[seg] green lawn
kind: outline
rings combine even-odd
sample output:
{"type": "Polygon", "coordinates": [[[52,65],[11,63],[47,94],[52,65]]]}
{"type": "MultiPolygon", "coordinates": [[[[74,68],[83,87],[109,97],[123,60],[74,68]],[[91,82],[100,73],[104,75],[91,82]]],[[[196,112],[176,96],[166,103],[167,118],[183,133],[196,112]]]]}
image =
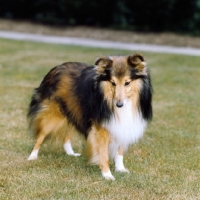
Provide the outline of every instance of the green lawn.
{"type": "MultiPolygon", "coordinates": [[[[102,178],[98,167],[88,165],[85,157],[69,157],[65,155],[62,145],[48,142],[42,146],[38,160],[30,162],[26,161],[33,146],[33,142],[27,133],[26,114],[33,88],[37,87],[46,73],[53,67],[67,61],[79,61],[93,64],[95,59],[99,56],[112,54],[117,55],[135,53],[130,51],[108,50],[91,48],[44,44],[6,40],[0,39],[0,200],[9,199],[15,200],[30,199],[81,199],[85,200],[98,199],[114,200],[131,199],[147,200],[174,199],[187,200],[200,199],[200,82],[200,57],[150,53],[143,53],[151,70],[152,80],[154,88],[153,108],[154,112],[154,117],[141,141],[130,147],[125,157],[125,164],[131,173],[127,174],[113,173],[116,179],[115,181],[107,181],[102,178]]],[[[84,151],[84,141],[80,139],[75,145],[75,151],[84,151]]],[[[114,171],[114,166],[111,162],[111,170],[114,171]]]]}

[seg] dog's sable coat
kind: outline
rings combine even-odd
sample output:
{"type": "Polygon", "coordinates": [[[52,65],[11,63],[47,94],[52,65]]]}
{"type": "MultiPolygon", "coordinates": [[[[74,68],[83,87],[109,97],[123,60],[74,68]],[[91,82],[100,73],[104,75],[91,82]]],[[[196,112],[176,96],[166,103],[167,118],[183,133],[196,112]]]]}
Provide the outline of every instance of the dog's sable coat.
{"type": "Polygon", "coordinates": [[[135,54],[131,56],[117,56],[101,57],[96,61],[94,66],[89,66],[83,63],[73,62],[65,63],[54,68],[45,76],[39,87],[35,89],[28,111],[29,127],[31,131],[36,137],[36,143],[28,159],[29,160],[37,159],[39,149],[44,139],[47,135],[52,134],[62,139],[65,151],[69,155],[79,156],[80,154],[74,152],[71,145],[71,139],[76,132],[83,134],[85,136],[87,144],[86,151],[91,163],[99,165],[103,176],[107,179],[115,180],[110,171],[109,164],[109,157],[115,160],[115,171],[128,172],[123,163],[123,155],[129,145],[135,143],[143,134],[146,124],[152,117],[152,108],[151,104],[152,98],[152,88],[148,69],[145,65],[143,56],[139,54],[135,54]]]}

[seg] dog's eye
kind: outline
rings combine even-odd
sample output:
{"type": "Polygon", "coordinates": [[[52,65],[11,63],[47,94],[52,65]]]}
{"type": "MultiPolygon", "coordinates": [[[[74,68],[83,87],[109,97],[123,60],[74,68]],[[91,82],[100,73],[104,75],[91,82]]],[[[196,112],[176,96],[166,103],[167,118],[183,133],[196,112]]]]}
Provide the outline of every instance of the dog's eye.
{"type": "Polygon", "coordinates": [[[131,82],[125,82],[125,86],[128,86],[130,83],[131,82]]]}
{"type": "Polygon", "coordinates": [[[111,81],[111,84],[114,86],[116,86],[115,82],[111,81]]]}

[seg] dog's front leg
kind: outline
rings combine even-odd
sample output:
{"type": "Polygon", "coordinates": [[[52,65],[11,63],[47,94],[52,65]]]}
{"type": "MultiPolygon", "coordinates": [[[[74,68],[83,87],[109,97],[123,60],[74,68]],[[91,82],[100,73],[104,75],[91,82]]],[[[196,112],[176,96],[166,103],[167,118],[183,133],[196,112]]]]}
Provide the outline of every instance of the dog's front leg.
{"type": "Polygon", "coordinates": [[[99,165],[103,177],[108,180],[115,180],[115,179],[112,174],[109,167],[109,151],[108,149],[110,141],[110,137],[108,132],[106,129],[99,125],[93,125],[87,139],[87,147],[86,151],[90,161],[92,164],[96,164],[99,165]]]}
{"type": "Polygon", "coordinates": [[[121,146],[118,150],[118,151],[114,159],[115,163],[115,171],[120,172],[124,172],[129,173],[129,169],[128,171],[124,166],[123,160],[124,148],[121,148],[121,146]]]}

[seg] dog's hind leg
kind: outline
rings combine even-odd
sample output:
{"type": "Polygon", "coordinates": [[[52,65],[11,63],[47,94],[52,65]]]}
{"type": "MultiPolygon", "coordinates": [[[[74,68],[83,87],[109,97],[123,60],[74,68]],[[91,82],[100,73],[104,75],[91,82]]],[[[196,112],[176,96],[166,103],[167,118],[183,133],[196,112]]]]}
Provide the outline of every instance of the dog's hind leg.
{"type": "Polygon", "coordinates": [[[44,140],[46,136],[53,132],[56,132],[54,131],[56,127],[59,123],[59,120],[50,120],[49,114],[47,113],[45,114],[46,118],[43,117],[44,114],[40,116],[37,117],[34,121],[32,125],[32,131],[33,131],[36,138],[36,142],[32,151],[29,157],[28,156],[28,160],[36,160],[38,156],[38,154],[40,147],[44,140]]]}
{"type": "Polygon", "coordinates": [[[65,134],[63,142],[63,147],[67,155],[74,156],[79,156],[82,154],[78,153],[75,153],[72,147],[71,140],[73,136],[77,134],[77,132],[75,128],[67,122],[65,123],[66,125],[63,130],[65,134]]]}
{"type": "Polygon", "coordinates": [[[36,160],[38,156],[38,154],[40,147],[44,140],[47,135],[54,133],[55,134],[60,132],[58,131],[63,125],[65,121],[59,114],[60,113],[53,110],[54,109],[50,110],[48,106],[48,109],[44,110],[43,112],[39,113],[37,117],[35,117],[31,124],[30,128],[31,130],[34,134],[36,138],[36,142],[32,151],[29,157],[28,156],[28,160],[36,160]]]}
{"type": "Polygon", "coordinates": [[[67,155],[74,156],[78,156],[82,155],[79,153],[75,153],[73,149],[71,144],[71,140],[67,137],[66,139],[65,137],[64,145],[63,146],[65,151],[67,155]]]}
{"type": "Polygon", "coordinates": [[[118,150],[118,151],[115,157],[114,156],[115,166],[115,171],[120,172],[124,172],[129,173],[129,169],[128,171],[124,166],[123,159],[124,149],[120,147],[118,150]]]}
{"type": "Polygon", "coordinates": [[[47,134],[44,134],[44,132],[40,132],[37,137],[36,142],[32,151],[29,157],[28,156],[28,160],[35,160],[39,157],[38,156],[39,149],[47,134]]]}

